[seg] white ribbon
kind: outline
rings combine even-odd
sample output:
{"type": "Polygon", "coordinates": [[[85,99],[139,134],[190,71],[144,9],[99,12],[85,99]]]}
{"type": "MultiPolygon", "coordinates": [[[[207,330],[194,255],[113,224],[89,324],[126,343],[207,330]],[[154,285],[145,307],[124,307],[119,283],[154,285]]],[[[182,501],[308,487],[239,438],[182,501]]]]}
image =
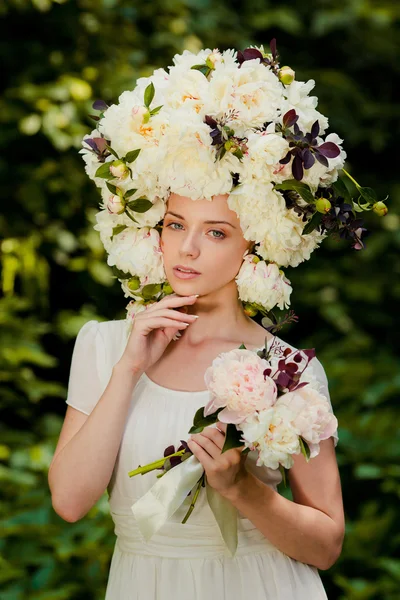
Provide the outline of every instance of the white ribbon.
{"type": "MultiPolygon", "coordinates": [[[[141,533],[147,542],[177,510],[203,474],[204,468],[198,459],[193,455],[187,459],[169,470],[149,489],[147,493],[134,503],[131,507],[141,533]]],[[[207,499],[214,515],[224,541],[233,558],[236,551],[238,542],[237,525],[237,511],[234,506],[206,482],[207,499]]]]}

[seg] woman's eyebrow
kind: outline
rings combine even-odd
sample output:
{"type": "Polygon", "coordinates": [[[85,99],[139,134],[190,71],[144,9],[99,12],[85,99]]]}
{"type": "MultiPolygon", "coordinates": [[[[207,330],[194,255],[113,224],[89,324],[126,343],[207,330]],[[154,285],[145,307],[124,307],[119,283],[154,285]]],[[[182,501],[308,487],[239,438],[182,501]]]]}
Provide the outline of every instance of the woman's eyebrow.
{"type": "MultiPolygon", "coordinates": [[[[204,221],[205,224],[227,224],[234,228],[236,228],[235,226],[230,223],[226,221],[208,220],[204,221]]],[[[184,220],[184,217],[178,214],[171,211],[167,211],[164,216],[165,216],[168,214],[170,214],[176,217],[180,218],[184,220]]]]}

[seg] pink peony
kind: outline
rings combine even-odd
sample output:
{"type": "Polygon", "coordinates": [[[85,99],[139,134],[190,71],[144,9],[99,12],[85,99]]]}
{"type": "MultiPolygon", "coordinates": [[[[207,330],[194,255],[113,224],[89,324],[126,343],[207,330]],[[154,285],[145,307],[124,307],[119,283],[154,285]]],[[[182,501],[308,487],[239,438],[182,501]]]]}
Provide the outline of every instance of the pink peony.
{"type": "Polygon", "coordinates": [[[269,377],[264,378],[263,371],[271,365],[265,360],[260,358],[255,352],[242,349],[235,349],[229,352],[222,353],[215,359],[210,367],[206,370],[204,378],[211,395],[211,399],[204,408],[204,416],[208,416],[221,407],[226,407],[218,414],[218,418],[221,422],[239,424],[255,412],[270,408],[275,404],[277,397],[277,388],[275,382],[269,377]]]}
{"type": "Polygon", "coordinates": [[[292,421],[292,425],[298,432],[298,434],[306,440],[310,449],[310,459],[319,454],[319,442],[332,436],[338,425],[337,419],[331,411],[329,403],[326,397],[312,387],[307,385],[296,391],[289,392],[279,397],[277,404],[281,405],[285,405],[296,415],[292,421]]]}

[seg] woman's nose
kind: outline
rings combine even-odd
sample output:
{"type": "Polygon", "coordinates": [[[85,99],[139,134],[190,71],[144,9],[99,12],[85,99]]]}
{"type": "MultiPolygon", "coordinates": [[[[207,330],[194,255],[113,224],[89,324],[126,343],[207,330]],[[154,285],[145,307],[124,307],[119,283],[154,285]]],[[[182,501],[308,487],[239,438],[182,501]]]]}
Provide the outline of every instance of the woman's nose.
{"type": "Polygon", "coordinates": [[[195,236],[193,235],[187,235],[183,241],[181,245],[181,252],[186,255],[190,254],[192,256],[197,256],[199,252],[198,244],[196,243],[195,236]]]}

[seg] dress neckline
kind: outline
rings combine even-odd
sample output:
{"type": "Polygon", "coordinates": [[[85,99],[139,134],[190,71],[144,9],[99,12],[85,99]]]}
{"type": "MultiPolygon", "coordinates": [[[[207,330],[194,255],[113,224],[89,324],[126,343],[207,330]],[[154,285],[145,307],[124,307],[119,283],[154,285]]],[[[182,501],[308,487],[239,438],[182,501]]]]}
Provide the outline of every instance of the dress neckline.
{"type": "MultiPolygon", "coordinates": [[[[178,395],[202,396],[202,395],[209,394],[209,389],[193,391],[185,390],[177,390],[170,388],[165,387],[155,382],[144,372],[143,372],[141,376],[146,382],[149,386],[159,390],[166,394],[175,396],[178,395]]],[[[265,343],[263,346],[252,349],[249,350],[256,352],[265,348],[265,343]]],[[[267,348],[275,337],[277,336],[273,336],[267,343],[267,348]]]]}

